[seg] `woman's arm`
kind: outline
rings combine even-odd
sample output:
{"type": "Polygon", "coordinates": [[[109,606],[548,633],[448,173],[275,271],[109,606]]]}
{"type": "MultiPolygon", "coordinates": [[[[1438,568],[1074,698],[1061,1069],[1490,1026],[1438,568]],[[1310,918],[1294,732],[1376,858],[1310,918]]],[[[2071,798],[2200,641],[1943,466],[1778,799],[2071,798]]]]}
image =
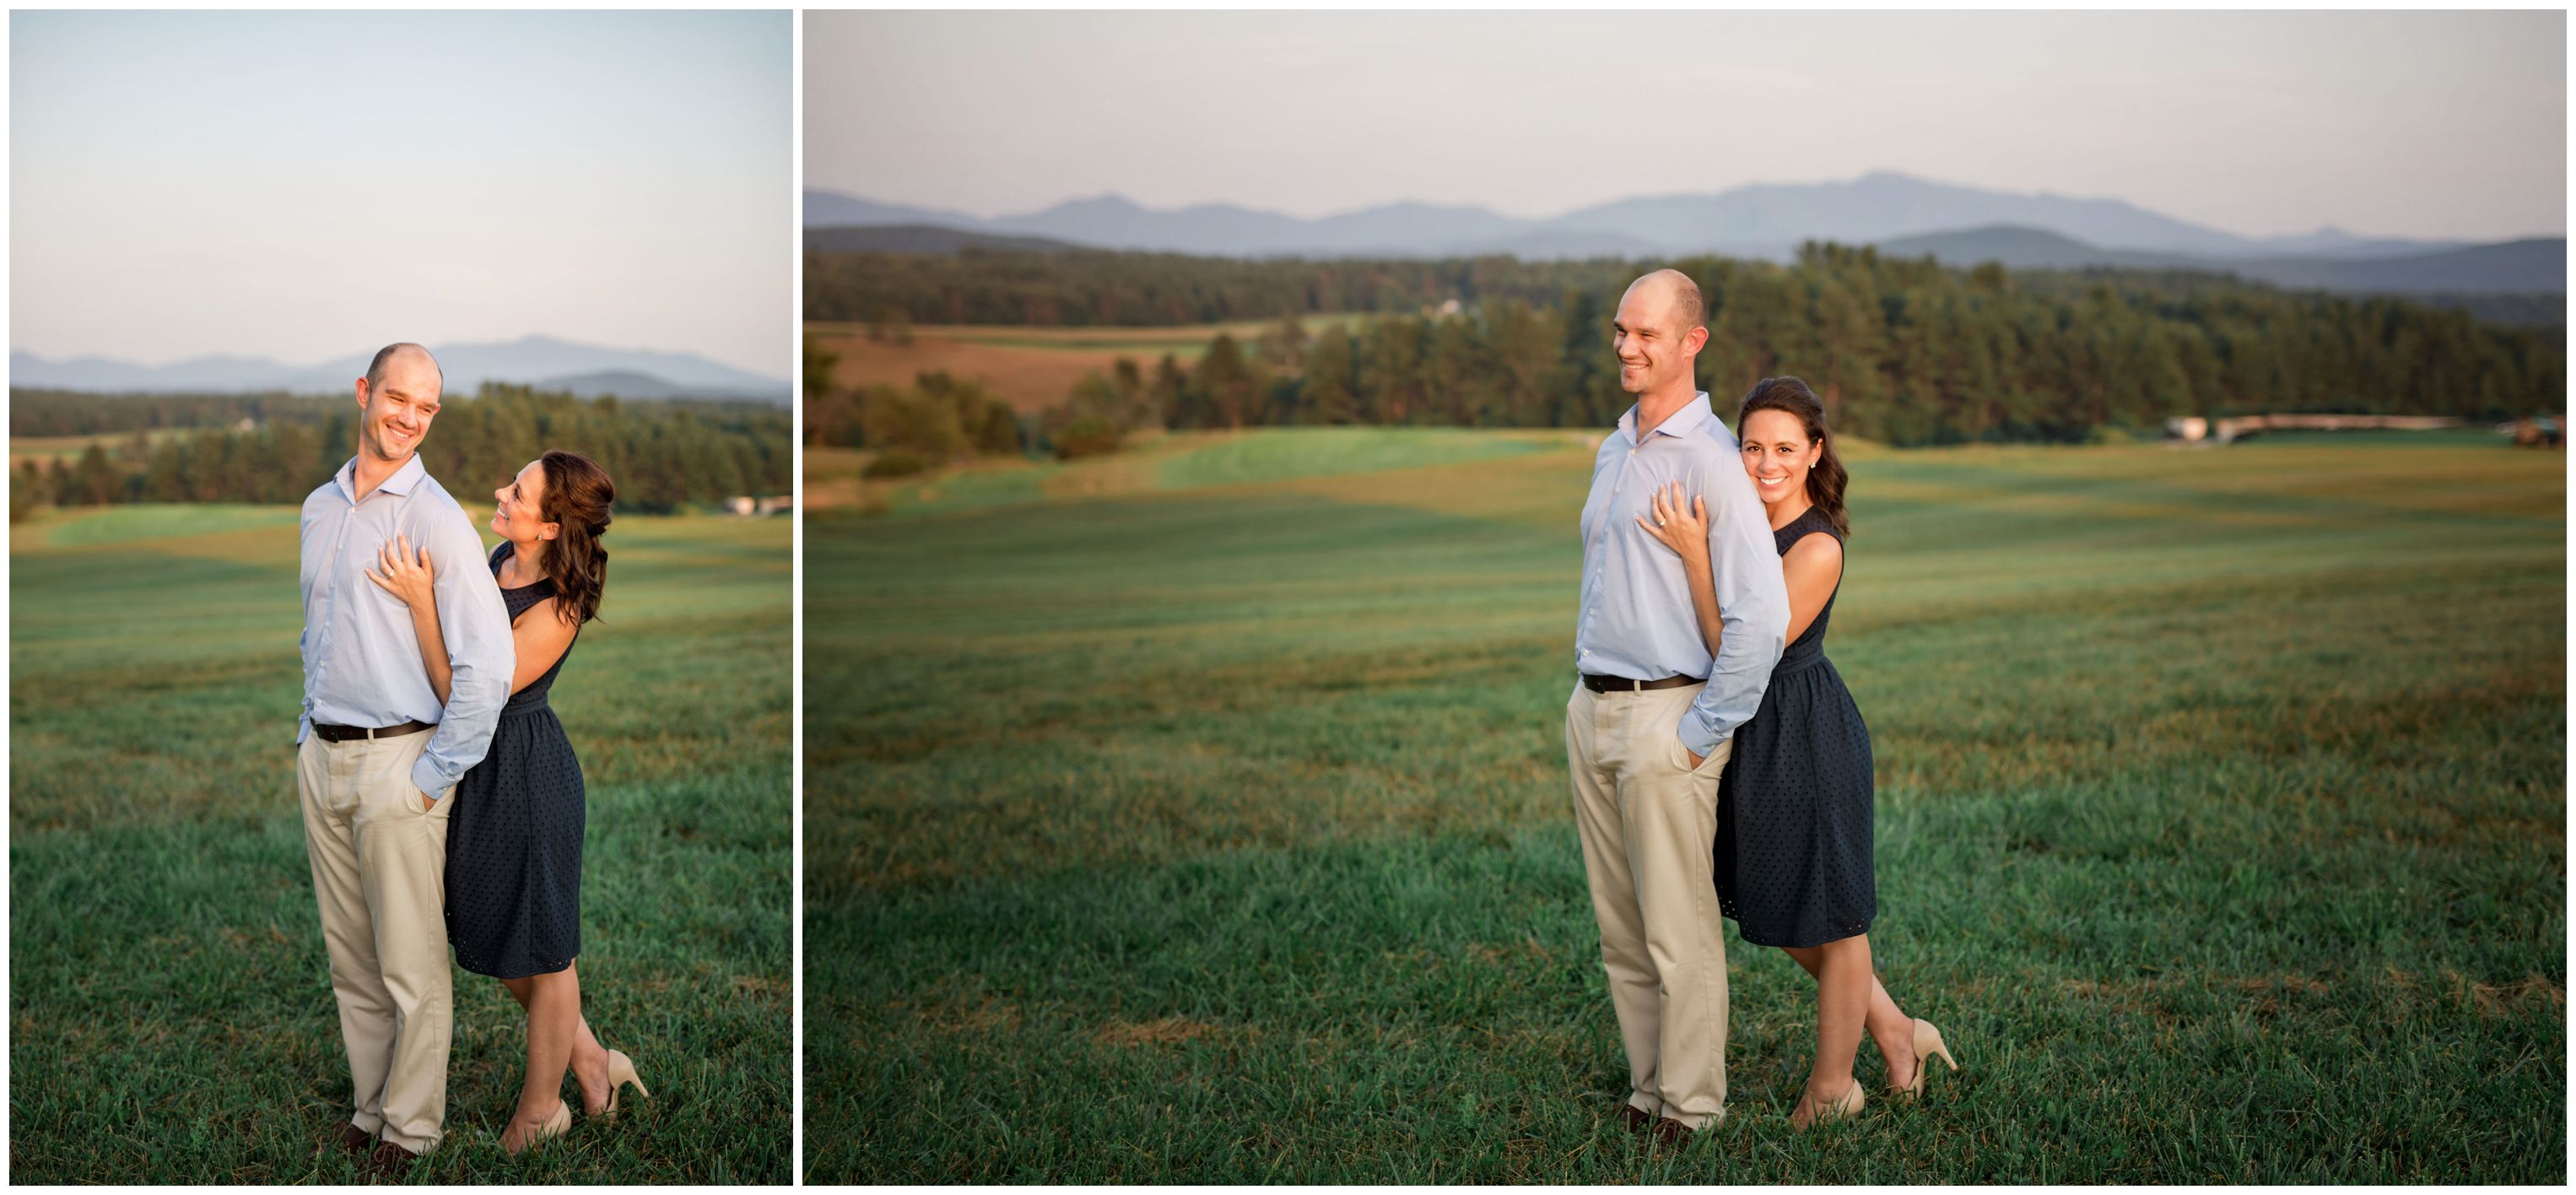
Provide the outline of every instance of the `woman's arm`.
{"type": "Polygon", "coordinates": [[[556,663],[568,649],[577,628],[565,622],[558,614],[557,598],[548,597],[524,612],[513,622],[512,639],[516,662],[510,689],[514,694],[535,681],[556,663]]]}
{"type": "Polygon", "coordinates": [[[1783,559],[1784,577],[1790,601],[1790,620],[1785,641],[1794,642],[1811,626],[1835,590],[1843,564],[1842,543],[1830,533],[1812,532],[1800,538],[1783,559]]]}
{"type": "Polygon", "coordinates": [[[413,621],[417,643],[432,688],[442,705],[449,701],[453,673],[438,618],[433,586],[434,570],[425,547],[415,550],[404,535],[380,547],[378,563],[383,575],[371,569],[367,578],[405,602],[413,621]]]}
{"type": "Polygon", "coordinates": [[[1639,523],[1646,532],[1675,551],[1681,559],[1689,585],[1694,612],[1708,650],[1714,659],[1719,653],[1722,637],[1721,613],[1715,597],[1713,571],[1708,540],[1709,522],[1703,498],[1692,496],[1687,513],[1682,506],[1682,484],[1676,481],[1667,489],[1659,489],[1653,497],[1655,522],[1651,524],[1641,517],[1639,523]]]}

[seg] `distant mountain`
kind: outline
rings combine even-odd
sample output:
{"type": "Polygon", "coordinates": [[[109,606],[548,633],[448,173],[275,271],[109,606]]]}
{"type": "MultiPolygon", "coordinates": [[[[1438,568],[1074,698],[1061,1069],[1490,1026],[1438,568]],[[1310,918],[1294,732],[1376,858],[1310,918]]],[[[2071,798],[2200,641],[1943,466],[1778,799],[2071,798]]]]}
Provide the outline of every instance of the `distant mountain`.
{"type": "Polygon", "coordinates": [[[963,226],[977,222],[974,217],[955,212],[880,203],[832,192],[808,189],[804,194],[804,226],[808,227],[919,224],[963,226]]]}
{"type": "Polygon", "coordinates": [[[2270,256],[2306,256],[2360,258],[2405,256],[2468,247],[2472,242],[2452,240],[2420,240],[2356,237],[2330,225],[2321,228],[2315,233],[2267,238],[2260,242],[2263,254],[2270,256]]]}
{"type": "Polygon", "coordinates": [[[649,400],[668,399],[781,401],[776,398],[676,385],[653,375],[633,371],[611,370],[540,379],[530,384],[541,390],[568,392],[583,398],[595,398],[610,395],[623,399],[649,400]]]}
{"type": "Polygon", "coordinates": [[[2335,255],[2235,257],[2146,252],[2101,247],[2035,227],[1991,227],[1880,241],[1880,252],[1898,256],[1932,256],[1959,266],[1994,260],[2009,268],[2069,269],[2096,266],[2224,273],[2286,287],[2352,292],[2420,294],[2564,293],[2567,247],[2563,238],[2535,239],[2369,258],[2335,255]]]}
{"type": "Polygon", "coordinates": [[[1114,249],[1167,251],[1207,255],[1230,253],[1228,246],[1253,245],[1262,253],[1296,252],[1323,247],[1325,240],[1307,229],[1309,221],[1230,205],[1201,205],[1170,211],[1153,211],[1114,195],[1063,203],[1031,215],[1001,218],[987,223],[996,230],[1042,236],[1114,249]]]}
{"type": "MultiPolygon", "coordinates": [[[[987,235],[1034,237],[1088,247],[1242,257],[1434,256],[1508,253],[1527,258],[1677,255],[1708,252],[1780,260],[1810,238],[1866,245],[2003,227],[2036,230],[2083,244],[2092,250],[2233,260],[2387,260],[2479,248],[2464,242],[2358,237],[2331,227],[2295,236],[2254,239],[2176,219],[2116,199],[2002,192],[1935,182],[1891,172],[1874,172],[1843,183],[1749,185],[1717,193],[1642,197],[1595,205],[1547,219],[1517,219],[1477,206],[1396,203],[1310,220],[1223,203],[1160,211],[1112,194],[1066,202],[1032,213],[987,220],[958,212],[885,204],[825,191],[806,191],[807,228],[924,225],[987,235]]],[[[2312,285],[2344,286],[2342,275],[2327,271],[2312,285]]],[[[2353,275],[2375,288],[2383,285],[2378,271],[2353,275]]],[[[2500,267],[2491,262],[2466,272],[2481,276],[2500,267]]],[[[2400,267],[2400,283],[2421,270],[2400,267]]]]}
{"type": "MultiPolygon", "coordinates": [[[[792,401],[788,383],[724,366],[690,354],[601,348],[536,336],[499,344],[432,344],[451,394],[469,394],[485,380],[539,385],[556,380],[616,376],[633,385],[655,384],[673,396],[737,398],[782,403],[792,401]]],[[[302,393],[345,393],[364,371],[371,354],[363,353],[313,366],[292,366],[264,359],[206,356],[162,366],[145,366],[93,357],[58,362],[14,350],[10,358],[11,385],[102,392],[236,392],[279,389],[302,393]]]]}
{"type": "Polygon", "coordinates": [[[1053,239],[979,232],[926,224],[848,227],[808,227],[803,234],[806,249],[828,252],[866,252],[946,254],[968,248],[1030,252],[1056,252],[1093,248],[1053,239]]]}

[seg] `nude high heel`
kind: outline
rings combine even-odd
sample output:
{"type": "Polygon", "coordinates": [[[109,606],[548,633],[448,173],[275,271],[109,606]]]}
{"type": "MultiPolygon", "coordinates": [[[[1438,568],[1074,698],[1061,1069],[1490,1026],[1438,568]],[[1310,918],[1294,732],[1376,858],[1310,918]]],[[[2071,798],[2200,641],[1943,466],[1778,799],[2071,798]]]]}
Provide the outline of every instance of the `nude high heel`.
{"type": "Polygon", "coordinates": [[[1954,1073],[1960,1069],[1947,1047],[1938,1028],[1927,1021],[1917,1018],[1912,1021],[1915,1071],[1909,1084],[1892,1088],[1894,1098],[1907,1101],[1917,1100],[1925,1089],[1930,1060],[1938,1056],[1954,1073]]]}
{"type": "MultiPolygon", "coordinates": [[[[1795,1114],[1793,1109],[1793,1126],[1803,1131],[1829,1121],[1845,1119],[1857,1115],[1865,1106],[1865,1095],[1859,1082],[1855,1079],[1847,1088],[1845,1093],[1828,1104],[1814,1105],[1815,1113],[1805,1126],[1794,1126],[1795,1114]]],[[[1810,1104],[1809,1097],[1802,1096],[1801,1104],[1810,1104]]]]}
{"type": "MultiPolygon", "coordinates": [[[[514,1148],[509,1143],[506,1126],[502,1143],[505,1153],[515,1156],[545,1139],[561,1136],[569,1130],[571,1119],[568,1103],[559,1101],[557,1110],[514,1148]]],[[[518,1124],[514,1117],[512,1127],[518,1124]]]]}
{"type": "Polygon", "coordinates": [[[607,1081],[610,1089],[602,1116],[603,1120],[614,1120],[617,1110],[621,1086],[632,1083],[643,1097],[650,1098],[650,1093],[641,1080],[631,1059],[621,1051],[612,1049],[607,1051],[607,1081]]]}

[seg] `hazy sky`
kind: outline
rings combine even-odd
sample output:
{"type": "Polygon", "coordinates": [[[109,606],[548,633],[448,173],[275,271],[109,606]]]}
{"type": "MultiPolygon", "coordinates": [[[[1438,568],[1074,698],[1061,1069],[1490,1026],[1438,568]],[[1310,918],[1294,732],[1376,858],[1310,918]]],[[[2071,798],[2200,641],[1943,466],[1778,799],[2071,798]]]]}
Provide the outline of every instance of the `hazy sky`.
{"type": "Polygon", "coordinates": [[[96,354],[151,364],[218,352],[309,364],[404,339],[456,343],[545,335],[611,347],[684,351],[781,379],[792,371],[792,30],[786,13],[17,13],[11,15],[11,347],[48,356],[96,354]]]}
{"type": "Polygon", "coordinates": [[[1479,204],[1529,218],[1628,196],[1721,190],[1744,183],[1841,181],[1878,168],[1993,189],[2111,197],[2243,235],[2298,234],[2330,222],[2354,233],[2490,239],[2565,232],[2565,18],[2563,13],[1449,13],[810,13],[806,19],[806,185],[874,198],[1000,216],[1112,191],[1159,208],[1217,200],[1311,217],[1399,200],[1479,204]]]}

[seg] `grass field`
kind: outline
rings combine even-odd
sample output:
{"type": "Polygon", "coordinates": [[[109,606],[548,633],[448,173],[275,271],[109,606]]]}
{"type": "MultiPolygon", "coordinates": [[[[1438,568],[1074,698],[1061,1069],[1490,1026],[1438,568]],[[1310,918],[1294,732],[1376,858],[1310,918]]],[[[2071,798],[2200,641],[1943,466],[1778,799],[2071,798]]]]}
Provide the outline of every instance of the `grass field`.
{"type": "MultiPolygon", "coordinates": [[[[1247,345],[1275,324],[1275,320],[1161,327],[1044,327],[952,325],[915,325],[911,345],[899,345],[869,339],[866,324],[808,321],[805,333],[838,357],[832,376],[836,386],[852,389],[875,385],[910,385],[919,372],[942,371],[981,382],[1018,411],[1042,410],[1062,403],[1085,373],[1109,374],[1119,357],[1129,358],[1148,371],[1167,352],[1186,366],[1193,364],[1219,334],[1230,334],[1247,345]]],[[[1306,317],[1302,322],[1310,336],[1331,325],[1350,326],[1370,318],[1362,313],[1306,317]]]]}
{"type": "Polygon", "coordinates": [[[1087,495],[942,493],[884,515],[808,519],[806,1178],[815,1181],[1412,1182],[2562,1182],[2565,1176],[2564,457],[2480,443],[2304,442],[2189,452],[2154,447],[1870,452],[1854,460],[1852,561],[1830,643],[1877,744],[1878,963],[1897,999],[1943,1026],[1964,1067],[1911,1110],[1876,1098],[1861,1119],[1799,1136],[1786,1123],[1812,1051],[1812,984],[1781,955],[1731,942],[1730,1118],[1682,1152],[1650,1152],[1608,1120],[1626,1082],[1571,822],[1562,733],[1587,449],[1566,444],[1460,459],[1438,432],[1412,468],[1374,432],[1350,443],[1375,471],[1338,471],[1316,442],[1278,447],[1309,475],[1227,474],[1087,495]]]}
{"type": "MultiPolygon", "coordinates": [[[[12,531],[11,1162],[15,1182],[352,1182],[359,1175],[335,1153],[318,1163],[307,1152],[347,1116],[349,1085],[298,817],[292,741],[300,689],[295,511],[252,507],[130,507],[37,517],[12,531]]],[[[524,1017],[496,983],[459,970],[446,1143],[413,1169],[425,1182],[786,1182],[790,1177],[790,528],[787,520],[619,518],[604,620],[587,627],[552,695],[588,778],[582,965],[586,1014],[605,1042],[631,1052],[654,1094],[607,1127],[577,1119],[569,1137],[511,1160],[495,1144],[517,1095],[524,1017]]]]}
{"type": "Polygon", "coordinates": [[[805,473],[807,509],[913,514],[1052,499],[1129,495],[1250,482],[1321,479],[1405,467],[1500,457],[1573,444],[1580,438],[1564,431],[1487,432],[1462,429],[1278,428],[1249,433],[1229,430],[1135,435],[1118,454],[1066,462],[984,457],[928,475],[891,481],[868,481],[860,474],[871,453],[845,448],[807,448],[805,473]]]}

